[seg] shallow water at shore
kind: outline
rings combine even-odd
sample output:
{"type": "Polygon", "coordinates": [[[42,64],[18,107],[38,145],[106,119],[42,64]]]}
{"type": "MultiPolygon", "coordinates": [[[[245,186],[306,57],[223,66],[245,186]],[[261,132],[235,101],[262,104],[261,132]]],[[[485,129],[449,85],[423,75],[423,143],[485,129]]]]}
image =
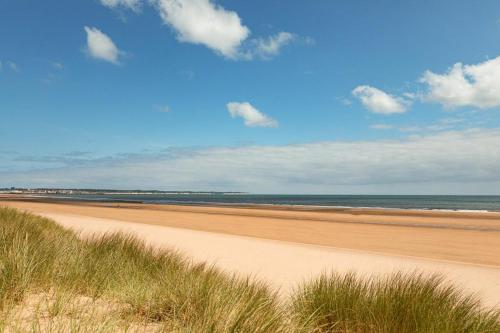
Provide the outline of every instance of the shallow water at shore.
{"type": "Polygon", "coordinates": [[[169,204],[196,205],[200,204],[219,205],[269,205],[278,206],[282,205],[324,208],[382,208],[422,210],[432,210],[455,211],[473,212],[500,211],[500,196],[467,196],[445,195],[296,195],[242,194],[107,194],[79,195],[46,195],[51,198],[105,202],[131,202],[157,204],[169,204]]]}

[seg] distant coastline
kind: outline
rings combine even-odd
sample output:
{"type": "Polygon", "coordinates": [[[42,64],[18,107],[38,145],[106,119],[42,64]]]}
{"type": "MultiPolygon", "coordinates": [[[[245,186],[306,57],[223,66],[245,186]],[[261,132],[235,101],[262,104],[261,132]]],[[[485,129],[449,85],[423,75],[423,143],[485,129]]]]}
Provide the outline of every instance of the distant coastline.
{"type": "Polygon", "coordinates": [[[28,189],[11,188],[7,189],[0,189],[0,195],[48,201],[73,201],[111,203],[127,203],[168,205],[254,207],[299,210],[333,210],[337,211],[346,210],[383,210],[426,211],[474,213],[500,212],[500,196],[452,195],[324,195],[280,194],[252,194],[243,192],[189,191],[128,190],[86,189],[28,189]]]}

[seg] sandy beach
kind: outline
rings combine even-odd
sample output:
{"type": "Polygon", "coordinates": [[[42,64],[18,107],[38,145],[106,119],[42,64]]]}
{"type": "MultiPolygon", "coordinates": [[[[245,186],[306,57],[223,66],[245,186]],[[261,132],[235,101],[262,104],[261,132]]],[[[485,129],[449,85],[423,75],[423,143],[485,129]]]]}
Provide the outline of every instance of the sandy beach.
{"type": "Polygon", "coordinates": [[[177,249],[197,260],[211,262],[228,271],[252,275],[266,280],[286,293],[300,282],[326,271],[334,270],[342,272],[355,271],[367,275],[393,272],[399,270],[407,271],[420,270],[427,273],[444,273],[447,278],[471,292],[478,293],[487,305],[500,305],[500,216],[496,213],[460,213],[376,210],[345,210],[341,211],[274,209],[258,207],[208,207],[125,204],[67,203],[30,202],[22,200],[2,200],[0,205],[18,208],[48,217],[67,227],[86,233],[113,231],[123,231],[133,233],[155,245],[177,249]]]}
{"type": "Polygon", "coordinates": [[[147,224],[260,238],[388,254],[393,254],[485,265],[500,266],[500,213],[466,213],[452,212],[352,209],[340,210],[276,208],[258,206],[252,207],[229,207],[102,203],[76,202],[46,202],[42,199],[3,196],[0,200],[0,205],[15,207],[36,213],[65,214],[108,219],[147,224]]]}

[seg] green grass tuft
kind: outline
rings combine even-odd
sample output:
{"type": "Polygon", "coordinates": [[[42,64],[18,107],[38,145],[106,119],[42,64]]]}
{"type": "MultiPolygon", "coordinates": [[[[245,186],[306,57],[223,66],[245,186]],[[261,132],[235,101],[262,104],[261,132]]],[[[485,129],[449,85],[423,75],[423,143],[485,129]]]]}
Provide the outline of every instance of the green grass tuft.
{"type": "Polygon", "coordinates": [[[393,333],[426,332],[455,333],[478,332],[500,332],[499,311],[484,311],[477,299],[471,296],[464,296],[461,291],[445,282],[442,276],[436,275],[428,276],[416,273],[408,274],[397,273],[385,278],[361,278],[352,273],[343,275],[323,275],[317,279],[300,287],[293,297],[291,304],[291,312],[295,314],[295,322],[309,332],[376,332],[393,333]]]}

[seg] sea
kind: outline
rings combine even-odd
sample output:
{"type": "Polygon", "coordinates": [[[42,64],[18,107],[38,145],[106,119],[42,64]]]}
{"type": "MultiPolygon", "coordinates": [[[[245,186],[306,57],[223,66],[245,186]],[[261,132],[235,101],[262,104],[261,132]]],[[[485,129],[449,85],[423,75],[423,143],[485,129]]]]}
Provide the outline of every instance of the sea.
{"type": "Polygon", "coordinates": [[[500,196],[443,195],[295,195],[289,194],[285,195],[271,194],[193,194],[118,194],[58,195],[50,196],[62,200],[82,200],[106,202],[129,202],[159,204],[200,205],[265,205],[325,208],[381,208],[423,210],[461,211],[480,212],[495,211],[500,213],[500,196]]]}

